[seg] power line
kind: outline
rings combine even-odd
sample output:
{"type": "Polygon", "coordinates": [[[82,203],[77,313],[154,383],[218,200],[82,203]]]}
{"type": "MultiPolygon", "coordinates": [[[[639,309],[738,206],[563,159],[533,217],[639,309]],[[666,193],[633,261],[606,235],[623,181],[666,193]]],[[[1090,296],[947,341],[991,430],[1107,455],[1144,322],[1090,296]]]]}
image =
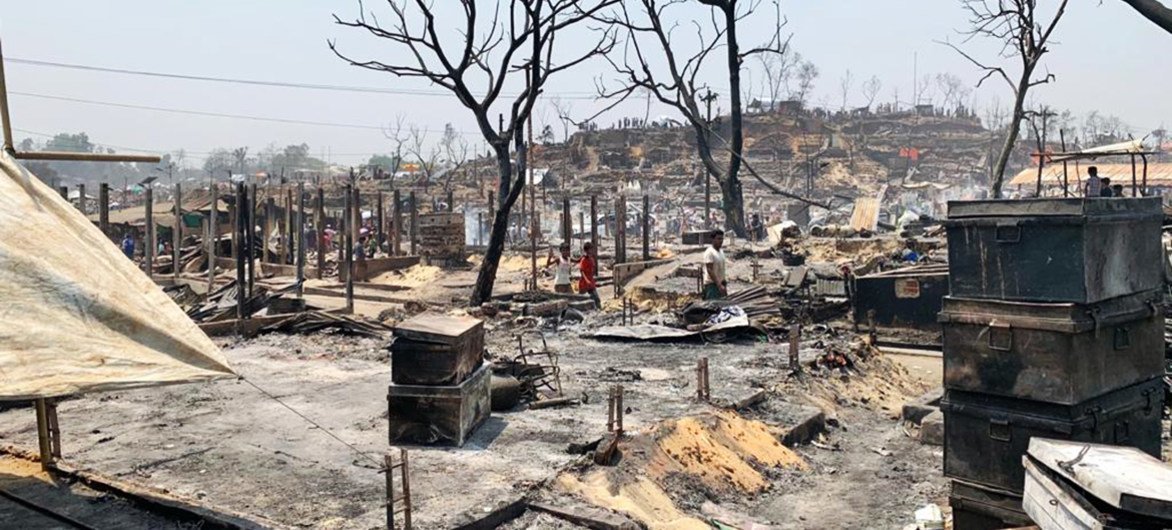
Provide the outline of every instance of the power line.
{"type": "MultiPolygon", "coordinates": [[[[452,97],[452,93],[447,91],[353,86],[258,80],[159,72],[76,64],[17,58],[5,58],[6,63],[87,71],[185,80],[273,87],[365,93],[373,94],[452,97]]],[[[597,99],[596,95],[584,92],[564,92],[555,95],[569,99],[597,99]]],[[[518,94],[509,94],[504,97],[516,97],[518,94]]]]}
{"type": "MultiPolygon", "coordinates": [[[[62,96],[15,91],[9,91],[10,95],[94,105],[149,111],[222,118],[290,124],[383,131],[387,129],[381,126],[317,121],[288,118],[267,117],[195,110],[102,101],[62,96]]],[[[480,131],[474,131],[457,130],[460,134],[477,135],[480,131]]],[[[418,131],[428,134],[442,131],[424,128],[418,131]]]]}

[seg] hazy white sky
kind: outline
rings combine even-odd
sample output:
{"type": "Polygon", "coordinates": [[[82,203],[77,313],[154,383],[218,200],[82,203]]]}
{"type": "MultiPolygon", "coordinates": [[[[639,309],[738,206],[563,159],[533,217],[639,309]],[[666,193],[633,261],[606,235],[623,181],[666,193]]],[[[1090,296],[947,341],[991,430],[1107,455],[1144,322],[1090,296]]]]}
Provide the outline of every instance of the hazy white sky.
{"type": "MultiPolygon", "coordinates": [[[[322,84],[371,86],[433,91],[425,82],[354,68],[337,59],[326,46],[327,38],[359,57],[391,60],[402,51],[359,32],[332,24],[332,12],[351,19],[357,12],[357,2],[349,0],[113,0],[101,2],[74,0],[0,0],[0,32],[6,57],[186,74],[322,84]]],[[[839,105],[839,80],[848,68],[857,80],[852,100],[860,105],[859,81],[876,74],[885,84],[879,100],[890,101],[896,88],[905,102],[911,92],[914,56],[921,75],[949,71],[974,84],[979,76],[973,66],[937,41],[955,36],[967,22],[958,0],[782,0],[795,50],[818,65],[822,73],[812,100],[839,105]]],[[[6,68],[10,91],[149,106],[378,127],[401,115],[438,135],[446,121],[468,132],[473,145],[482,145],[468,114],[451,96],[361,94],[197,82],[56,69],[9,63],[6,68]]],[[[1139,137],[1172,120],[1172,38],[1117,0],[1073,0],[1045,65],[1058,81],[1038,89],[1035,100],[1078,113],[1094,110],[1121,117],[1139,137]]],[[[262,122],[89,105],[13,94],[10,98],[18,140],[34,133],[87,132],[94,141],[118,147],[165,151],[187,148],[190,166],[202,164],[201,155],[216,147],[249,146],[253,152],[269,144],[305,143],[335,163],[356,164],[389,147],[380,130],[262,122]]],[[[571,100],[578,115],[592,108],[593,79],[609,71],[601,60],[558,78],[547,87],[547,93],[571,100]]],[[[773,20],[772,12],[763,12],[746,22],[741,39],[746,45],[767,39],[773,20]]],[[[990,84],[975,95],[978,106],[1011,99],[1004,84],[990,84]]],[[[385,1],[367,0],[367,8],[389,17],[385,1]]],[[[684,17],[706,17],[706,8],[698,6],[677,13],[684,17]]],[[[538,110],[536,121],[556,121],[553,110],[538,110]]],[[[446,11],[454,11],[455,1],[435,0],[446,11]]],[[[631,115],[643,113],[640,103],[626,109],[631,115]]],[[[990,48],[973,47],[990,58],[990,48]]],[[[652,116],[670,113],[656,108],[652,116]]],[[[1050,7],[1056,0],[1039,0],[1050,7]]]]}

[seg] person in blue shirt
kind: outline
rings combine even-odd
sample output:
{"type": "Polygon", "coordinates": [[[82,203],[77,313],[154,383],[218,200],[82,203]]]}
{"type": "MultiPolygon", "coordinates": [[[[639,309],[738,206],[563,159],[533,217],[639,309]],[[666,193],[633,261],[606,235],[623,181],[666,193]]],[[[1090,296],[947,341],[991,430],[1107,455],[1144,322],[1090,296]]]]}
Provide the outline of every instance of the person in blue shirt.
{"type": "Polygon", "coordinates": [[[135,250],[135,243],[133,238],[131,234],[127,233],[124,237],[121,243],[121,249],[128,259],[133,259],[135,250]]]}

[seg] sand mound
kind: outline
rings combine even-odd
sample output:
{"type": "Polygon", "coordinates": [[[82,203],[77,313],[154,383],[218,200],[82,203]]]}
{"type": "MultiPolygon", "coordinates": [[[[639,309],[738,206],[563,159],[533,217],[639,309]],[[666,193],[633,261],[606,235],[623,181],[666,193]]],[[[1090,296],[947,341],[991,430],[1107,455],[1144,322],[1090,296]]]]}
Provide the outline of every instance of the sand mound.
{"type": "Polygon", "coordinates": [[[668,493],[681,494],[681,479],[691,489],[703,490],[702,497],[741,496],[767,491],[771,483],[762,473],[767,469],[808,470],[808,464],[797,454],[779,442],[774,428],[760,422],[746,419],[731,411],[716,411],[666,421],[619,443],[624,456],[618,467],[592,470],[581,478],[566,473],[557,479],[560,486],[596,505],[626,513],[653,529],[708,528],[704,523],[682,512],[668,493]]]}
{"type": "Polygon", "coordinates": [[[663,455],[671,459],[678,467],[654,462],[653,466],[668,471],[679,471],[694,477],[709,488],[719,491],[734,490],[747,493],[758,493],[768,488],[769,484],[757,467],[804,469],[808,467],[801,457],[778,442],[770,428],[761,422],[747,420],[733,413],[723,411],[714,414],[668,421],[661,426],[657,435],[657,444],[663,455]]]}
{"type": "MultiPolygon", "coordinates": [[[[691,301],[697,298],[697,295],[690,293],[683,293],[657,290],[651,287],[630,287],[626,292],[626,297],[634,303],[638,311],[643,312],[661,313],[684,307],[691,301]]],[[[604,298],[603,303],[603,310],[609,312],[622,310],[622,299],[604,298]]]]}
{"type": "Polygon", "coordinates": [[[629,483],[616,486],[604,470],[596,470],[589,473],[581,479],[571,474],[563,474],[558,477],[558,485],[570,492],[597,506],[625,513],[643,523],[651,530],[707,530],[711,527],[699,519],[690,517],[679,510],[664,490],[646,477],[638,477],[629,483]]]}
{"type": "Polygon", "coordinates": [[[440,276],[443,271],[440,267],[430,265],[418,264],[400,271],[387,271],[376,276],[370,280],[373,283],[388,285],[396,285],[411,288],[427,285],[433,282],[440,276]]]}

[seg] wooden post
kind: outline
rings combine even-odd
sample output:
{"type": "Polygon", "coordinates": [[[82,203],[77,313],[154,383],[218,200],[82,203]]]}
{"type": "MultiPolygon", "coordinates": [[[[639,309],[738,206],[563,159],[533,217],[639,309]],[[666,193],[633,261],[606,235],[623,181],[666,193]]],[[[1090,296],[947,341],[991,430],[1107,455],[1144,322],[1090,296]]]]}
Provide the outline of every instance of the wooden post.
{"type": "Polygon", "coordinates": [[[385,232],[384,199],[383,192],[379,190],[376,197],[376,209],[377,207],[376,223],[377,223],[375,236],[376,238],[376,247],[380,250],[382,249],[385,242],[385,232]]]}
{"type": "Polygon", "coordinates": [[[285,233],[282,258],[282,264],[295,264],[295,250],[294,245],[295,239],[293,187],[286,187],[285,207],[285,233]]]}
{"type": "Polygon", "coordinates": [[[449,189],[447,193],[447,198],[448,212],[451,213],[455,211],[454,198],[454,193],[452,189],[449,189]]]}
{"type": "Polygon", "coordinates": [[[210,186],[210,213],[208,221],[208,234],[207,239],[208,247],[206,252],[208,261],[207,273],[208,279],[208,294],[210,295],[214,287],[215,272],[218,247],[219,234],[218,223],[218,187],[213,179],[210,186]]]}
{"type": "Polygon", "coordinates": [[[344,263],[346,275],[345,292],[345,313],[352,314],[354,309],[353,288],[354,275],[353,246],[353,238],[354,234],[357,229],[354,225],[353,220],[353,211],[358,208],[353,204],[354,192],[352,185],[347,184],[345,188],[344,207],[345,212],[346,226],[344,238],[344,263]]]}
{"type": "Polygon", "coordinates": [[[296,294],[301,299],[304,295],[305,267],[307,254],[305,246],[305,195],[304,182],[298,182],[297,187],[297,207],[295,227],[296,229],[296,279],[297,283],[296,294]]]}
{"type": "Polygon", "coordinates": [[[147,273],[148,277],[153,279],[153,260],[155,249],[154,234],[153,211],[153,187],[148,183],[145,194],[144,255],[144,266],[147,273]]]}
{"type": "Polygon", "coordinates": [[[789,363],[791,372],[796,373],[800,371],[800,363],[799,359],[800,345],[800,337],[801,329],[799,324],[795,323],[790,326],[789,333],[789,363]]]}
{"type": "Polygon", "coordinates": [[[248,247],[245,241],[246,227],[248,220],[247,210],[249,202],[246,196],[247,189],[243,182],[239,182],[236,188],[236,222],[234,227],[233,244],[234,249],[233,253],[236,260],[236,292],[238,332],[240,323],[245,317],[245,306],[247,281],[246,276],[245,253],[248,247]]]}
{"type": "Polygon", "coordinates": [[[401,201],[400,190],[393,190],[392,221],[393,224],[391,237],[392,247],[392,255],[397,256],[401,255],[402,222],[401,201]]]}
{"type": "Polygon", "coordinates": [[[276,210],[275,199],[271,194],[270,189],[266,186],[265,190],[266,196],[264,204],[264,214],[263,233],[261,239],[262,255],[261,259],[262,263],[272,263],[273,261],[269,255],[269,251],[268,244],[270,236],[273,232],[274,219],[276,210]]]}
{"type": "Polygon", "coordinates": [[[324,201],[324,191],[320,184],[317,188],[315,211],[315,232],[317,240],[316,278],[320,280],[323,278],[326,254],[329,250],[325,244],[325,224],[324,201]]]}
{"type": "Polygon", "coordinates": [[[572,220],[570,208],[570,200],[568,196],[564,196],[562,203],[562,239],[563,244],[569,244],[572,238],[573,231],[572,228],[572,220]]]}
{"type": "Polygon", "coordinates": [[[78,185],[79,198],[78,201],[78,209],[82,212],[83,216],[87,214],[86,209],[86,188],[84,183],[78,185]]]}
{"type": "Polygon", "coordinates": [[[60,186],[58,189],[59,193],[64,200],[68,201],[68,187],[66,186],[60,186]]]}
{"type": "Polygon", "coordinates": [[[42,470],[49,471],[54,467],[54,458],[52,438],[50,428],[49,414],[47,398],[39,398],[35,400],[35,409],[37,424],[39,448],[41,464],[42,470]]]}
{"type": "Polygon", "coordinates": [[[598,225],[597,221],[598,213],[598,200],[597,195],[591,195],[590,207],[591,225],[590,231],[591,233],[591,241],[596,250],[598,246],[598,225]]]}
{"type": "Polygon", "coordinates": [[[182,199],[181,184],[175,183],[173,206],[174,210],[174,225],[172,231],[172,267],[173,271],[172,276],[174,280],[178,280],[180,267],[180,249],[182,238],[182,199]]]}
{"type": "Polygon", "coordinates": [[[642,205],[643,209],[641,230],[642,234],[642,247],[643,261],[648,261],[651,259],[650,254],[650,200],[649,195],[645,194],[642,199],[642,205]]]}
{"type": "Polygon", "coordinates": [[[579,235],[578,247],[581,248],[583,242],[585,230],[584,215],[583,211],[579,210],[578,215],[578,227],[577,232],[579,235]]]}
{"type": "MultiPolygon", "coordinates": [[[[245,242],[246,256],[246,262],[248,270],[247,289],[248,296],[252,296],[254,292],[256,259],[255,258],[255,237],[257,202],[257,185],[254,183],[249,186],[249,192],[246,196],[248,203],[244,238],[245,242]]],[[[265,254],[262,249],[262,256],[265,254]]],[[[262,246],[264,239],[262,236],[262,246]]]]}
{"type": "Polygon", "coordinates": [[[626,203],[625,196],[621,195],[616,200],[616,213],[615,217],[616,235],[615,263],[626,263],[626,203]]]}
{"type": "Polygon", "coordinates": [[[101,231],[108,237],[110,236],[109,225],[109,185],[104,182],[100,184],[99,191],[99,226],[101,231]]]}
{"type": "Polygon", "coordinates": [[[409,196],[410,206],[410,230],[409,234],[410,242],[410,254],[414,256],[418,255],[417,250],[418,220],[418,215],[417,200],[415,191],[411,191],[409,196]]]}
{"type": "Polygon", "coordinates": [[[484,213],[480,211],[477,215],[477,231],[476,242],[477,246],[483,245],[484,218],[484,213]]]}
{"type": "Polygon", "coordinates": [[[361,196],[359,188],[355,185],[352,185],[351,192],[353,196],[352,200],[351,221],[351,237],[355,243],[358,241],[360,232],[363,225],[361,210],[361,196]]]}

